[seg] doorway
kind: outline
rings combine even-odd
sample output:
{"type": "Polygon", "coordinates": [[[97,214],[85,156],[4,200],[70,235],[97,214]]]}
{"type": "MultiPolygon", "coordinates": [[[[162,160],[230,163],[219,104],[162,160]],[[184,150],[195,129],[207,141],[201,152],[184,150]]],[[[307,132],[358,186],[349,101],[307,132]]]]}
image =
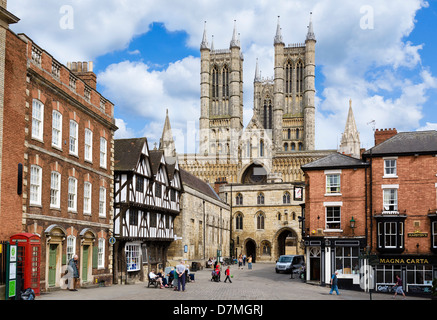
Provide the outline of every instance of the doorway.
{"type": "Polygon", "coordinates": [[[58,245],[56,244],[50,244],[49,247],[49,256],[48,275],[48,283],[49,287],[52,287],[56,285],[56,273],[57,257],[57,253],[58,245]]]}
{"type": "Polygon", "coordinates": [[[321,260],[320,255],[321,257],[321,251],[320,247],[311,247],[309,253],[310,257],[309,266],[309,280],[314,281],[320,281],[321,279],[321,275],[320,277],[321,271],[321,260]]]}
{"type": "Polygon", "coordinates": [[[277,259],[282,255],[294,255],[298,254],[297,243],[297,234],[291,229],[287,228],[280,232],[277,238],[277,249],[278,247],[277,254],[276,259],[277,259]]]}
{"type": "Polygon", "coordinates": [[[88,266],[89,248],[91,246],[87,245],[84,245],[83,248],[82,267],[82,273],[81,277],[83,282],[87,282],[88,276],[88,266]]]}
{"type": "Polygon", "coordinates": [[[252,256],[252,262],[255,263],[256,261],[256,244],[254,240],[250,239],[246,241],[246,255],[247,257],[252,256]]]}

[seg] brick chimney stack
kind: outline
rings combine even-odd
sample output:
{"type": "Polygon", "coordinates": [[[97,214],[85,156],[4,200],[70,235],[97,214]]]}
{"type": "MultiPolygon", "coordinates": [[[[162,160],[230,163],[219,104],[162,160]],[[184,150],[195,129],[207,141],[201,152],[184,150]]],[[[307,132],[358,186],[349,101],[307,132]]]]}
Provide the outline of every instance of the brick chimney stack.
{"type": "Polygon", "coordinates": [[[96,75],[93,71],[93,62],[91,61],[89,62],[69,62],[68,61],[67,66],[74,74],[75,75],[82,80],[93,89],[95,90],[96,88],[97,79],[96,75]]]}
{"type": "Polygon", "coordinates": [[[397,133],[397,131],[394,127],[393,129],[389,128],[390,129],[376,129],[374,138],[375,140],[375,146],[383,142],[396,135],[397,133]]]}

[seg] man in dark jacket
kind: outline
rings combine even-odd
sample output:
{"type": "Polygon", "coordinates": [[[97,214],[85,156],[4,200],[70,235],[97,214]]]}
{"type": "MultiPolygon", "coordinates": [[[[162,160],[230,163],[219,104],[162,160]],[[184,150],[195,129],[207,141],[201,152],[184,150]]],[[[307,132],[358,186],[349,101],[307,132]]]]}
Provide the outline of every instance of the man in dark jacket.
{"type": "Polygon", "coordinates": [[[69,290],[72,291],[77,291],[77,287],[79,286],[79,280],[80,282],[79,275],[78,261],[78,257],[77,255],[73,255],[75,256],[71,259],[70,260],[68,266],[68,271],[71,272],[72,272],[72,279],[73,289],[70,288],[69,290]]]}

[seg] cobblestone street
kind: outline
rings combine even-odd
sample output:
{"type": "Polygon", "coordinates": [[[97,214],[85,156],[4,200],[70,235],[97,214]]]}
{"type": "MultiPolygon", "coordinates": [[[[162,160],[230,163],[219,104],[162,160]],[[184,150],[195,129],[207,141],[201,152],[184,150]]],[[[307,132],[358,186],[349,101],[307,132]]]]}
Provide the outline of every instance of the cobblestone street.
{"type": "MultiPolygon", "coordinates": [[[[152,287],[147,288],[147,282],[128,285],[118,285],[96,288],[80,289],[76,292],[61,290],[42,294],[36,300],[167,300],[276,300],[369,300],[369,293],[347,290],[340,290],[340,295],[329,295],[330,288],[305,283],[297,279],[291,279],[289,274],[276,274],[272,263],[264,264],[258,263],[253,265],[253,270],[248,270],[246,266],[242,271],[235,265],[231,267],[232,283],[224,283],[223,273],[219,283],[211,281],[210,269],[204,269],[195,273],[195,282],[187,283],[186,292],[177,292],[170,288],[161,289],[152,287]]],[[[372,293],[372,300],[392,300],[392,294],[372,293]]],[[[407,292],[407,300],[430,300],[417,297],[410,297],[407,292]]],[[[396,299],[402,300],[401,296],[396,299]]]]}

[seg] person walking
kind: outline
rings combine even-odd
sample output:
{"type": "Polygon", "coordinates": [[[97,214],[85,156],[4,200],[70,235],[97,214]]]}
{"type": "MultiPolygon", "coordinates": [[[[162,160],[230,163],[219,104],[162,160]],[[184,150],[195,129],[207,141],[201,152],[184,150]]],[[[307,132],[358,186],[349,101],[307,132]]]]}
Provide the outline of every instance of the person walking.
{"type": "Polygon", "coordinates": [[[73,291],[78,291],[77,289],[79,286],[80,280],[79,275],[78,260],[78,256],[76,255],[74,255],[74,257],[70,259],[68,266],[70,271],[72,272],[72,290],[71,288],[68,290],[73,291]]]}
{"type": "Polygon", "coordinates": [[[394,297],[393,295],[393,299],[395,299],[398,293],[403,295],[404,298],[402,299],[406,299],[405,293],[404,293],[402,285],[402,279],[398,276],[400,275],[396,275],[396,281],[395,288],[396,286],[394,297]]]}
{"type": "Polygon", "coordinates": [[[186,268],[183,261],[181,261],[179,265],[176,266],[176,272],[178,276],[178,283],[177,290],[175,287],[175,291],[180,291],[182,285],[182,291],[185,292],[185,270],[186,268]]]}
{"type": "Polygon", "coordinates": [[[225,283],[228,279],[230,284],[231,282],[232,284],[232,282],[230,278],[230,266],[227,266],[227,270],[226,268],[225,273],[226,277],[224,281],[225,283]]]}
{"type": "Polygon", "coordinates": [[[338,286],[338,279],[337,277],[338,273],[336,270],[335,272],[331,278],[331,289],[329,294],[333,294],[331,293],[335,290],[337,294],[338,295],[339,295],[338,286]]]}
{"type": "Polygon", "coordinates": [[[243,266],[245,266],[246,260],[246,256],[244,253],[243,258],[243,266]]]}
{"type": "Polygon", "coordinates": [[[251,254],[248,258],[248,269],[251,270],[252,270],[252,258],[251,254]]]}
{"type": "Polygon", "coordinates": [[[243,258],[241,254],[240,255],[238,259],[239,269],[241,269],[239,268],[243,269],[243,265],[242,267],[243,262],[243,258]]]}

